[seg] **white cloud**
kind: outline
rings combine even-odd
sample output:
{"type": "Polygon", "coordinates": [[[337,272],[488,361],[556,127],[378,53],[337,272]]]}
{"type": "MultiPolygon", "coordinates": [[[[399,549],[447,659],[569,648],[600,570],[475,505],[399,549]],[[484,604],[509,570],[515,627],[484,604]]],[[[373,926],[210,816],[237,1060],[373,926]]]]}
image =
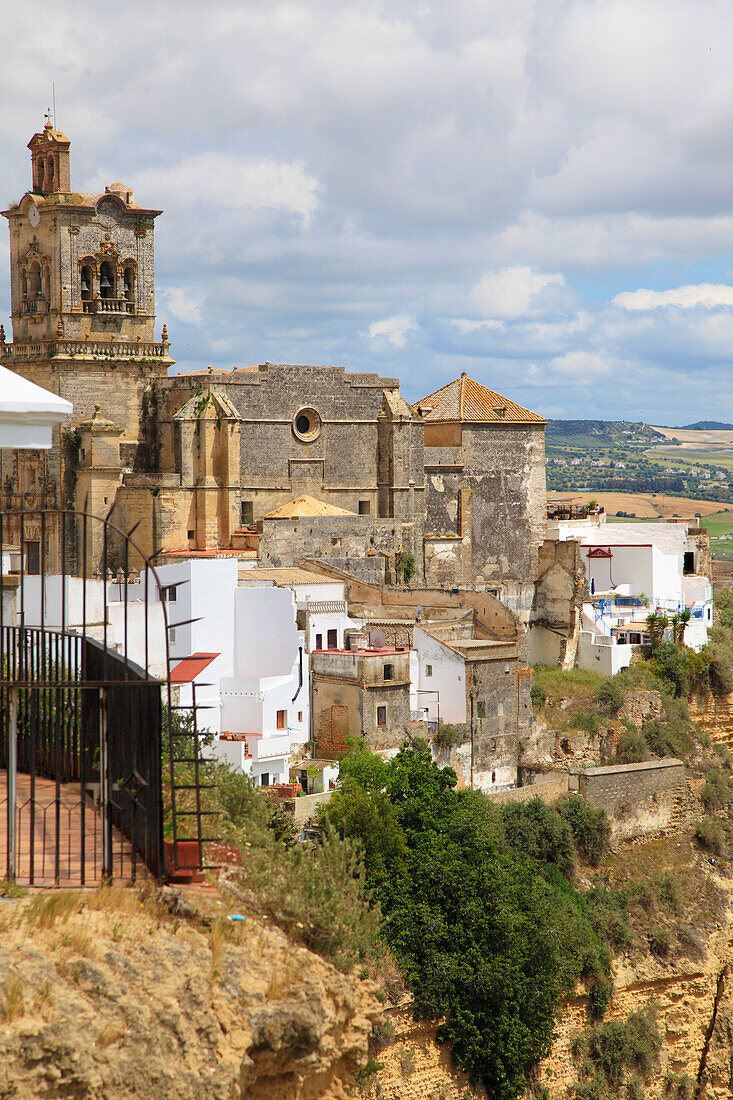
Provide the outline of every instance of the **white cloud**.
{"type": "Polygon", "coordinates": [[[162,290],[162,300],[169,314],[178,320],[189,324],[200,325],[203,320],[203,304],[204,296],[200,288],[186,287],[169,287],[162,290]]]}
{"type": "Polygon", "coordinates": [[[662,307],[673,306],[689,309],[699,306],[710,308],[725,306],[733,306],[733,285],[703,283],[695,285],[687,285],[662,291],[643,289],[621,292],[614,297],[613,303],[627,310],[648,310],[662,307]]]}
{"type": "MultiPolygon", "coordinates": [[[[253,209],[282,209],[300,217],[304,225],[308,224],[318,205],[318,184],[316,179],[307,173],[302,163],[281,161],[271,158],[247,159],[222,153],[206,153],[184,159],[170,167],[141,169],[133,175],[132,182],[136,192],[142,195],[163,195],[167,204],[187,208],[204,203],[226,210],[253,209]]],[[[99,190],[104,188],[99,176],[99,190]]]]}
{"type": "Polygon", "coordinates": [[[487,317],[513,319],[529,315],[542,308],[541,292],[552,286],[565,287],[565,280],[562,274],[558,273],[551,274],[539,272],[528,266],[515,266],[492,271],[482,275],[472,290],[470,296],[471,301],[481,315],[487,317]]]}
{"type": "Polygon", "coordinates": [[[374,322],[368,328],[367,336],[371,339],[383,336],[393,347],[403,348],[406,344],[406,334],[418,328],[414,318],[406,314],[401,314],[374,322]]]}

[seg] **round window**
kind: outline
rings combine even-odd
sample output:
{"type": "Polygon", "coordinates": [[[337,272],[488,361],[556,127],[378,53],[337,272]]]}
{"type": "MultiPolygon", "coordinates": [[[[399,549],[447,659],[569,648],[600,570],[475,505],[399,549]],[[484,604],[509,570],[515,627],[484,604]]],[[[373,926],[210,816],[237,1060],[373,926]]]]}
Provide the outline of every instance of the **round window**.
{"type": "Polygon", "coordinates": [[[321,419],[318,413],[312,408],[301,408],[295,415],[293,419],[293,432],[298,439],[304,442],[310,442],[316,439],[320,433],[321,425],[321,419]]]}

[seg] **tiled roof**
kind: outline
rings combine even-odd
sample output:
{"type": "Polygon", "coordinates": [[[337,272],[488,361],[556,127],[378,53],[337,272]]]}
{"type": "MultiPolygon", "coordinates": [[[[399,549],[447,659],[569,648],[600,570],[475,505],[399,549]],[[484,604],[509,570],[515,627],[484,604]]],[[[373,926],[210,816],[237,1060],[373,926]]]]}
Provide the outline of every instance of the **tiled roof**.
{"type": "Polygon", "coordinates": [[[460,377],[413,405],[415,411],[423,410],[423,420],[428,421],[497,422],[546,424],[545,418],[528,410],[468,377],[464,372],[460,377]]]}

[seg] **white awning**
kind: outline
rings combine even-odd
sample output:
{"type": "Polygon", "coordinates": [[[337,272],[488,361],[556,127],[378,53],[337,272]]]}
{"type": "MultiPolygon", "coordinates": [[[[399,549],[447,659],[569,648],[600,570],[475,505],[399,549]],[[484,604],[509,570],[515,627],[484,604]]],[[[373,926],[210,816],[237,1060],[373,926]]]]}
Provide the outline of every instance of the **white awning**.
{"type": "Polygon", "coordinates": [[[52,444],[52,427],[66,420],[72,415],[73,407],[71,403],[55,395],[4,367],[0,366],[0,448],[50,449],[52,444]]]}

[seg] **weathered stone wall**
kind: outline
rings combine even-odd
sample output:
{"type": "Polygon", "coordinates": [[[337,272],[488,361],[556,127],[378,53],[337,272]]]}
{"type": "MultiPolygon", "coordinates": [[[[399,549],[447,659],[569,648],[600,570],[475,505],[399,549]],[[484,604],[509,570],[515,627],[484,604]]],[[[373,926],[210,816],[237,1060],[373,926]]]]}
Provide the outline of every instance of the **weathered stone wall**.
{"type": "Polygon", "coordinates": [[[410,730],[410,684],[409,651],[392,653],[355,654],[320,651],[311,654],[311,709],[316,755],[330,758],[347,751],[347,737],[362,737],[372,751],[400,748],[410,730]],[[385,725],[378,725],[377,707],[385,707],[385,725]],[[393,667],[392,680],[384,680],[384,667],[387,663],[393,667]]]}
{"type": "Polygon", "coordinates": [[[419,520],[413,524],[402,523],[398,520],[377,518],[369,516],[321,516],[290,519],[264,519],[260,546],[260,562],[269,566],[294,566],[306,555],[338,567],[346,568],[365,580],[378,584],[383,583],[385,565],[384,552],[392,561],[398,548],[412,552],[415,559],[417,583],[421,580],[423,572],[421,526],[419,520]]]}
{"type": "Polygon", "coordinates": [[[460,515],[468,502],[461,500],[461,490],[470,489],[470,514],[471,562],[467,561],[460,544],[437,546],[435,569],[445,573],[449,554],[452,549],[455,567],[463,570],[454,583],[472,581],[479,575],[488,581],[525,580],[536,576],[538,550],[545,536],[544,426],[481,424],[462,424],[460,446],[428,446],[425,451],[426,477],[426,531],[428,535],[463,536],[466,519],[460,515]]]}
{"type": "Polygon", "coordinates": [[[655,832],[672,826],[686,796],[685,770],[682,762],[672,757],[635,764],[609,766],[571,771],[571,789],[577,782],[577,790],[591,805],[604,809],[611,820],[614,837],[631,837],[655,832]]]}
{"type": "Polygon", "coordinates": [[[241,431],[238,483],[241,499],[252,501],[254,521],[297,496],[308,494],[358,514],[361,501],[374,519],[383,513],[404,520],[423,513],[422,427],[399,394],[399,381],[370,374],[347,374],[343,368],[266,364],[253,371],[233,371],[186,375],[168,381],[161,391],[161,430],[165,436],[175,413],[188,398],[215,385],[230,401],[240,419],[241,431]],[[310,410],[314,431],[299,435],[295,421],[299,412],[310,410]],[[380,512],[380,476],[382,480],[381,502],[387,513],[380,512]]]}
{"type": "Polygon", "coordinates": [[[545,539],[538,550],[537,575],[529,629],[529,650],[531,663],[557,664],[563,667],[571,667],[575,664],[583,600],[588,597],[588,582],[577,542],[570,540],[563,542],[553,539],[545,539]]]}
{"type": "Polygon", "coordinates": [[[515,645],[509,644],[504,648],[494,651],[495,655],[485,659],[465,660],[466,723],[452,723],[461,740],[455,748],[435,751],[443,764],[450,764],[457,772],[460,786],[476,786],[489,792],[498,787],[514,786],[517,781],[518,743],[530,734],[533,719],[530,695],[531,677],[523,667],[515,645]]]}

